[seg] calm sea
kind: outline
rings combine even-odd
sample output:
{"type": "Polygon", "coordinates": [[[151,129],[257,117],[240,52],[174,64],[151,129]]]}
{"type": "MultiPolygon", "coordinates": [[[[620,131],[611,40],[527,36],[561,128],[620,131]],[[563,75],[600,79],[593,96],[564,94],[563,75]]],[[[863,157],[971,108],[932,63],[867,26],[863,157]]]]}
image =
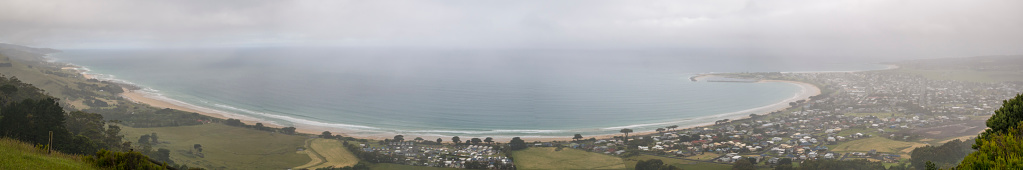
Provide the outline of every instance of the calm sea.
{"type": "Polygon", "coordinates": [[[487,136],[569,136],[576,133],[589,135],[617,133],[620,128],[628,127],[643,131],[665,126],[701,124],[733,115],[749,115],[741,111],[780,102],[800,90],[798,86],[784,83],[722,83],[690,82],[689,77],[695,74],[715,72],[814,71],[847,71],[880,69],[885,67],[865,61],[730,55],[697,54],[675,51],[524,50],[381,50],[277,47],[270,48],[71,50],[50,56],[60,62],[67,62],[85,67],[100,78],[130,82],[146,88],[147,92],[189,104],[245,116],[280,125],[308,124],[358,130],[363,134],[394,133],[432,135],[487,136]]]}

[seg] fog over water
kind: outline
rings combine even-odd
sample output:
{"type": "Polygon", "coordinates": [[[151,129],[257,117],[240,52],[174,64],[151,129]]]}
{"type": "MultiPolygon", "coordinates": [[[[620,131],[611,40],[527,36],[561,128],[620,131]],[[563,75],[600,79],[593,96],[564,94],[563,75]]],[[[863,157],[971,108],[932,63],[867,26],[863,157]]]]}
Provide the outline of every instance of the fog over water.
{"type": "Polygon", "coordinates": [[[220,110],[286,126],[302,124],[361,130],[367,135],[381,133],[512,136],[561,136],[575,134],[611,134],[624,127],[648,130],[667,124],[696,125],[719,119],[764,112],[748,110],[781,102],[802,89],[794,85],[785,83],[724,83],[690,82],[689,77],[699,73],[761,71],[846,71],[879,69],[885,66],[864,62],[808,61],[793,65],[783,60],[770,60],[749,64],[755,58],[686,56],[671,52],[645,53],[609,51],[597,52],[575,51],[391,51],[300,48],[244,48],[240,49],[171,50],[73,50],[52,56],[62,61],[83,65],[102,78],[126,80],[150,88],[150,92],[198,106],[220,110]]]}
{"type": "Polygon", "coordinates": [[[747,114],[748,110],[788,99],[800,89],[784,83],[704,83],[688,81],[688,77],[696,73],[780,71],[790,72],[867,70],[885,68],[875,63],[908,59],[1023,54],[1023,1],[1007,0],[958,1],[954,0],[903,0],[768,1],[750,0],[624,1],[602,0],[532,1],[323,1],[136,1],[122,0],[72,1],[7,0],[0,3],[0,42],[65,50],[53,58],[87,67],[102,78],[127,81],[149,88],[148,92],[181,102],[284,125],[309,124],[387,132],[438,134],[560,135],[573,133],[607,134],[615,128],[630,127],[647,130],[659,123],[699,124],[730,114],[747,114]]]}

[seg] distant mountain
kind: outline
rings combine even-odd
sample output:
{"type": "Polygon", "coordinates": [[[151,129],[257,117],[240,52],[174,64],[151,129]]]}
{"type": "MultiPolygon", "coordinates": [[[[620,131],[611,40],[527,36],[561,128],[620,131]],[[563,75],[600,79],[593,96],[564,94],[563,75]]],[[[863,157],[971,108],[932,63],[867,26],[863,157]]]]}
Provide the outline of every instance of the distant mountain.
{"type": "Polygon", "coordinates": [[[1016,71],[1023,70],[1023,55],[998,55],[996,56],[980,56],[972,57],[950,58],[927,59],[903,61],[894,63],[902,67],[917,69],[923,69],[927,70],[934,69],[941,69],[945,70],[956,69],[982,71],[1016,71]]]}
{"type": "Polygon", "coordinates": [[[30,47],[19,45],[12,44],[0,43],[0,50],[4,50],[4,51],[12,49],[15,50],[23,51],[40,54],[46,54],[62,52],[62,51],[54,49],[48,48],[38,48],[30,47]]]}

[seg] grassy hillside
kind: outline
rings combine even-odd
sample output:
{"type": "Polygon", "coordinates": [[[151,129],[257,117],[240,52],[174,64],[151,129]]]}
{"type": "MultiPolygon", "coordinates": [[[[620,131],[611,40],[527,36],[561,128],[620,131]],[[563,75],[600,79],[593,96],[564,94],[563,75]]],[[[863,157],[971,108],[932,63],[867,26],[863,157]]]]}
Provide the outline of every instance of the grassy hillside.
{"type": "Polygon", "coordinates": [[[125,135],[125,140],[135,141],[143,134],[157,133],[160,143],[153,148],[166,148],[171,150],[171,158],[175,163],[187,165],[191,167],[202,167],[210,169],[287,169],[305,164],[311,161],[309,155],[297,153],[297,149],[304,146],[308,137],[295,135],[287,135],[237,127],[228,126],[221,124],[205,124],[205,125],[171,127],[147,128],[138,128],[124,127],[122,131],[125,135]],[[203,149],[204,157],[199,157],[195,152],[193,146],[199,143],[203,149]]]}
{"type": "Polygon", "coordinates": [[[352,166],[358,163],[358,158],[350,152],[344,147],[342,142],[336,140],[317,138],[306,140],[306,146],[307,150],[301,151],[309,155],[313,160],[306,164],[295,168],[296,169],[300,169],[304,168],[313,169],[325,167],[341,167],[352,166]]]}
{"type": "Polygon", "coordinates": [[[0,169],[98,169],[87,162],[82,161],[81,157],[74,155],[69,155],[55,152],[52,154],[48,155],[35,149],[33,145],[16,140],[7,138],[0,138],[0,169]]]}
{"type": "Polygon", "coordinates": [[[517,168],[522,169],[626,169],[625,163],[622,159],[617,157],[574,149],[564,149],[560,151],[555,151],[555,148],[549,147],[544,147],[540,148],[535,147],[524,150],[512,152],[517,168]]]}

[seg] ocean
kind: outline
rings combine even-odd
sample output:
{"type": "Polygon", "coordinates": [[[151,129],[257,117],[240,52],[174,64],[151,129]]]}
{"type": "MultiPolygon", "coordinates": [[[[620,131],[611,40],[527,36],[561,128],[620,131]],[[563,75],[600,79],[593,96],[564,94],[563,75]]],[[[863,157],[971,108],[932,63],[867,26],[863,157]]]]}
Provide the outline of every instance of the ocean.
{"type": "Polygon", "coordinates": [[[99,79],[120,81],[144,87],[145,92],[164,99],[228,113],[240,117],[283,126],[311,125],[349,130],[355,136],[394,134],[434,136],[505,137],[513,136],[566,137],[576,133],[588,136],[618,133],[621,128],[645,131],[670,125],[689,126],[752,113],[750,109],[771,105],[792,97],[802,89],[793,84],[779,82],[757,83],[733,83],[691,82],[688,77],[702,73],[725,72],[796,72],[873,70],[887,67],[867,61],[851,59],[844,60],[733,55],[693,54],[679,51],[547,50],[401,50],[294,47],[252,47],[247,48],[67,50],[48,56],[54,60],[82,66],[99,79]]]}

